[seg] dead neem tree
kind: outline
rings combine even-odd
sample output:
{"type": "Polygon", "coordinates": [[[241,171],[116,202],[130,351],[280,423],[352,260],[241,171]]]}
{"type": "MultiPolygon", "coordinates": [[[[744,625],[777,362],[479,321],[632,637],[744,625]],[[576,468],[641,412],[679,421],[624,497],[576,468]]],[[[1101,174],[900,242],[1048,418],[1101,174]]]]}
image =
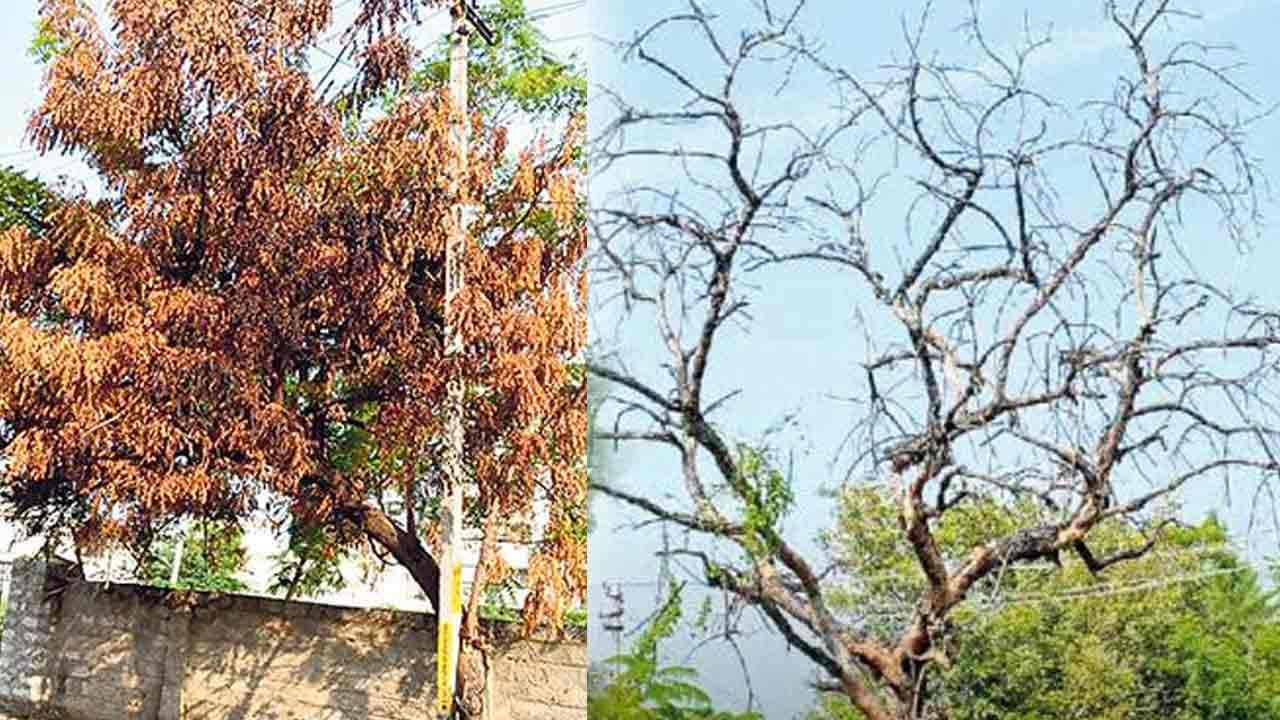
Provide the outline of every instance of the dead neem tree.
{"type": "MultiPolygon", "coordinates": [[[[1170,515],[1165,502],[1193,484],[1245,478],[1265,493],[1277,470],[1276,347],[1280,340],[1280,315],[1232,292],[1229,279],[1197,271],[1195,256],[1241,249],[1257,224],[1258,171],[1244,144],[1248,129],[1265,112],[1235,81],[1230,51],[1184,38],[1195,16],[1166,2],[1106,3],[1102,18],[1127,58],[1082,101],[1037,89],[1031,69],[1051,44],[1031,24],[1009,53],[987,36],[975,1],[960,28],[967,63],[939,60],[930,43],[955,40],[928,11],[902,23],[904,55],[867,76],[846,68],[799,30],[803,9],[757,0],[746,17],[717,18],[696,2],[640,31],[622,49],[629,73],[663,86],[642,104],[630,93],[605,89],[597,106],[609,116],[594,140],[593,172],[622,181],[617,191],[592,193],[597,301],[620,304],[633,339],[643,324],[662,350],[663,366],[644,369],[614,357],[590,368],[611,389],[616,419],[600,436],[673,454],[687,502],[669,507],[651,494],[601,484],[600,492],[713,541],[720,551],[688,550],[712,585],[755,607],[869,719],[928,717],[927,672],[944,658],[949,615],[1011,564],[1079,557],[1094,573],[1151,549],[1170,515]],[[790,263],[861,286],[871,355],[861,364],[860,413],[845,442],[850,482],[877,483],[896,495],[899,529],[921,570],[923,593],[891,642],[871,630],[865,617],[833,610],[824,558],[807,556],[780,529],[790,482],[818,482],[771,471],[767,453],[741,447],[727,434],[723,414],[733,400],[710,396],[709,377],[736,358],[715,352],[719,340],[751,322],[748,307],[790,263]],[[964,557],[945,557],[934,535],[948,510],[977,497],[1042,504],[1041,522],[976,546],[964,557]],[[1142,528],[1151,542],[1134,548],[1090,549],[1090,531],[1112,521],[1142,528]],[[804,106],[758,102],[759,97],[818,77],[834,100],[804,106]],[[877,215],[906,223],[870,222],[877,215]]],[[[754,325],[753,338],[766,343],[771,328],[754,325]]],[[[841,367],[858,367],[858,358],[831,357],[841,367]]]]}

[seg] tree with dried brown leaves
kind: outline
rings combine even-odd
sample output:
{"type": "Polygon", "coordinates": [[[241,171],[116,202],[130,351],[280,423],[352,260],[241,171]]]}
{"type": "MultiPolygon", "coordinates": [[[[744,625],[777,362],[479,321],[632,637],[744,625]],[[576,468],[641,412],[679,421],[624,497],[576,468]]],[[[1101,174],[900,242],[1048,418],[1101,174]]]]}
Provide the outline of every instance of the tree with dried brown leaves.
{"type": "Polygon", "coordinates": [[[1032,64],[1049,40],[1030,31],[1010,50],[988,38],[976,0],[961,27],[967,54],[962,62],[945,62],[931,48],[932,10],[904,23],[905,56],[869,74],[849,70],[799,30],[803,9],[757,0],[745,18],[715,16],[697,2],[643,30],[621,48],[631,73],[646,73],[666,89],[644,105],[617,89],[601,95],[609,115],[593,142],[593,171],[617,179],[620,191],[593,200],[594,271],[602,303],[616,303],[632,339],[644,328],[664,360],[659,368],[603,358],[590,371],[610,385],[616,420],[600,438],[643,446],[678,461],[682,505],[657,503],[652,494],[604,484],[599,492],[707,540],[679,553],[696,560],[707,582],[755,608],[821,672],[820,687],[843,694],[870,720],[929,717],[929,668],[944,662],[955,608],[998,585],[1006,567],[1019,563],[1080,561],[1094,574],[1158,546],[1170,501],[1188,486],[1239,477],[1266,491],[1279,470],[1276,390],[1280,313],[1234,294],[1225,278],[1203,277],[1189,258],[1206,242],[1226,250],[1243,246],[1256,228],[1258,170],[1245,145],[1249,128],[1264,113],[1234,78],[1230,51],[1179,37],[1194,17],[1167,0],[1105,5],[1105,22],[1126,49],[1127,62],[1082,102],[1037,87],[1032,64]],[[770,273],[793,266],[845,280],[862,294],[868,334],[857,418],[843,444],[850,486],[869,483],[892,493],[898,512],[893,533],[909,544],[923,588],[907,617],[887,634],[870,630],[872,609],[837,610],[829,580],[847,569],[804,551],[780,529],[793,484],[762,449],[736,445],[725,425],[734,397],[711,397],[712,378],[735,358],[714,352],[741,325],[766,343],[770,328],[753,324],[746,307],[769,291],[770,273]],[[1021,504],[1031,498],[1041,507],[1035,520],[952,555],[935,538],[951,509],[976,500],[1021,504]],[[752,98],[801,78],[822,78],[839,101],[825,122],[761,111],[752,98]],[[1092,530],[1119,521],[1140,529],[1144,542],[1105,553],[1090,544],[1092,530]],[[676,37],[695,43],[708,65],[663,44],[676,37]],[[903,228],[863,222],[878,213],[906,219],[903,228]],[[1216,221],[1217,233],[1208,238],[1187,216],[1216,221]]]}
{"type": "Polygon", "coordinates": [[[332,0],[237,1],[217,0],[117,0],[109,5],[110,31],[81,1],[44,0],[38,49],[46,62],[45,94],[29,125],[38,148],[82,156],[104,181],[104,198],[59,197],[38,228],[15,226],[0,234],[0,475],[8,510],[34,532],[72,534],[83,552],[118,544],[143,548],[176,517],[239,521],[260,510],[323,531],[337,546],[369,545],[405,567],[435,605],[439,570],[432,551],[442,479],[438,461],[446,378],[462,376],[469,395],[465,418],[469,523],[484,528],[489,578],[501,571],[493,539],[520,531],[543,502],[548,522],[533,546],[526,610],[530,624],[560,624],[565,610],[582,602],[585,585],[585,277],[579,121],[517,153],[507,149],[507,130],[475,114],[470,169],[460,198],[450,190],[451,147],[447,96],[438,85],[409,82],[418,52],[407,37],[417,18],[440,3],[411,0],[362,0],[332,67],[311,67],[335,17],[332,0]],[[465,262],[471,284],[454,305],[467,349],[456,357],[443,354],[444,248],[453,205],[461,200],[477,206],[465,262]],[[348,82],[335,82],[340,61],[355,68],[348,82]],[[391,96],[384,112],[362,112],[373,100],[391,96]]]}

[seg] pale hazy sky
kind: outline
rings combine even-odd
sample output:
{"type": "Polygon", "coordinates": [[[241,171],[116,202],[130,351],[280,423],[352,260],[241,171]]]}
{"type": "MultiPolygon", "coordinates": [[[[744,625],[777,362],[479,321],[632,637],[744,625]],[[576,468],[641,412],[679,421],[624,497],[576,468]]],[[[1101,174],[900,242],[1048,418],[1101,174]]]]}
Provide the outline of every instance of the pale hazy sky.
{"type": "MultiPolygon", "coordinates": [[[[65,173],[85,181],[92,190],[95,186],[87,175],[87,167],[77,159],[58,156],[40,157],[25,141],[27,118],[41,96],[41,69],[26,52],[34,36],[38,2],[34,0],[9,0],[5,5],[4,21],[0,28],[0,58],[3,62],[5,81],[0,88],[0,165],[12,165],[31,172],[50,182],[65,173]]],[[[530,15],[545,14],[537,23],[551,41],[549,48],[566,59],[571,53],[586,54],[589,44],[590,2],[566,2],[562,0],[525,0],[530,15]]],[[[425,13],[425,23],[412,33],[420,47],[429,47],[448,30],[448,14],[442,10],[425,13]]],[[[349,18],[355,9],[354,0],[337,0],[338,19],[349,18]]],[[[89,4],[100,10],[106,6],[106,0],[89,0],[89,4]]],[[[337,43],[334,39],[329,50],[337,51],[337,43]]],[[[317,65],[323,65],[324,57],[317,57],[317,65]]]]}

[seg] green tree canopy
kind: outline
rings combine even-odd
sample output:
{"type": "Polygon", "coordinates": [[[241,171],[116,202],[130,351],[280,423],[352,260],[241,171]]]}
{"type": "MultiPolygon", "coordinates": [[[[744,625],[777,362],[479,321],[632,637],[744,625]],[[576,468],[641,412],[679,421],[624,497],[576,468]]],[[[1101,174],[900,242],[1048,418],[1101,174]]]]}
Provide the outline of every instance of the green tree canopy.
{"type": "MultiPolygon", "coordinates": [[[[495,46],[474,40],[469,46],[469,98],[473,109],[494,121],[507,122],[516,118],[543,123],[561,120],[586,110],[587,82],[585,69],[574,55],[562,60],[549,49],[549,39],[535,24],[538,15],[529,13],[523,0],[500,0],[495,4],[482,8],[481,12],[499,39],[495,46]]],[[[449,77],[447,37],[437,47],[431,58],[414,76],[414,83],[420,87],[446,84],[449,77]]]]}
{"type": "MultiPolygon", "coordinates": [[[[1047,720],[1061,718],[1207,720],[1280,718],[1280,615],[1273,592],[1266,590],[1255,572],[1229,544],[1225,528],[1212,517],[1193,527],[1166,528],[1156,549],[1141,558],[1114,565],[1095,577],[1080,561],[1063,557],[1063,566],[1010,570],[981,589],[979,598],[955,616],[946,659],[930,679],[930,695],[950,720],[1047,720]]],[[[862,613],[884,633],[891,633],[906,611],[885,598],[912,598],[924,582],[907,549],[884,521],[895,509],[875,490],[858,489],[841,496],[839,522],[826,541],[849,574],[840,603],[844,612],[862,613]],[[879,604],[868,611],[873,596],[879,604]]],[[[945,552],[958,553],[988,536],[1001,534],[1036,512],[1030,503],[1010,507],[979,501],[945,516],[937,534],[945,552]]],[[[842,696],[822,696],[810,717],[814,720],[847,720],[861,717],[842,696]]],[[[1102,550],[1142,547],[1144,539],[1117,522],[1095,536],[1102,550]]]]}

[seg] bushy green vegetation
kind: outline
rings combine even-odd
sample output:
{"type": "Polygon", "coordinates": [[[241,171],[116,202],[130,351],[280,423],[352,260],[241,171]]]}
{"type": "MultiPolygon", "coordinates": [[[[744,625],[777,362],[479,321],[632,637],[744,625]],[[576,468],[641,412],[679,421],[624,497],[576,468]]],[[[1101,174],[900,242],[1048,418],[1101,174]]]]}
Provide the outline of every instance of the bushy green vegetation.
{"type": "Polygon", "coordinates": [[[696,671],[687,667],[664,665],[659,656],[659,644],[673,634],[681,619],[681,593],[677,588],[628,651],[606,661],[607,671],[594,675],[589,699],[588,714],[593,720],[763,720],[758,713],[737,713],[714,709],[709,695],[698,685],[696,671]]]}
{"type": "Polygon", "coordinates": [[[179,539],[177,530],[166,534],[153,544],[140,572],[141,578],[148,584],[176,589],[212,592],[236,592],[245,590],[246,586],[238,577],[245,567],[247,559],[242,530],[233,523],[202,522],[195,525],[188,531],[183,542],[181,563],[177,583],[171,583],[172,564],[179,539]]]}
{"type": "MultiPolygon", "coordinates": [[[[535,23],[537,12],[530,13],[524,0],[500,0],[480,9],[488,24],[501,40],[497,45],[488,45],[477,38],[470,44],[469,93],[472,108],[499,122],[507,122],[517,115],[538,122],[560,119],[585,111],[588,89],[586,73],[577,57],[561,59],[552,53],[546,37],[535,23]]],[[[446,84],[449,76],[447,38],[436,48],[435,58],[420,69],[413,80],[418,87],[446,84]]]]}
{"type": "Polygon", "coordinates": [[[24,226],[33,233],[40,233],[43,229],[45,215],[53,201],[53,197],[43,183],[12,167],[0,168],[0,232],[16,225],[24,226]]]}
{"type": "MultiPolygon", "coordinates": [[[[1063,556],[1063,567],[1004,572],[999,591],[989,585],[955,616],[948,666],[930,676],[931,700],[945,711],[947,720],[1054,720],[1073,716],[1101,720],[1257,720],[1280,719],[1280,608],[1257,574],[1231,547],[1222,524],[1211,518],[1197,526],[1166,529],[1157,548],[1144,557],[1114,565],[1095,578],[1079,560],[1063,556]]],[[[870,490],[844,497],[839,525],[828,539],[839,557],[866,581],[851,581],[841,602],[852,613],[872,598],[910,598],[924,582],[906,549],[897,542],[880,516],[894,511],[890,503],[870,490]]],[[[979,502],[945,515],[937,534],[947,552],[958,555],[988,535],[998,535],[1036,510],[1030,504],[1010,508],[979,502]]],[[[1100,529],[1092,536],[1102,552],[1141,546],[1142,538],[1129,527],[1118,524],[1100,529]]],[[[819,699],[812,720],[850,720],[861,717],[842,696],[819,699]]],[[[887,634],[898,619],[890,611],[877,617],[887,634]]]]}

